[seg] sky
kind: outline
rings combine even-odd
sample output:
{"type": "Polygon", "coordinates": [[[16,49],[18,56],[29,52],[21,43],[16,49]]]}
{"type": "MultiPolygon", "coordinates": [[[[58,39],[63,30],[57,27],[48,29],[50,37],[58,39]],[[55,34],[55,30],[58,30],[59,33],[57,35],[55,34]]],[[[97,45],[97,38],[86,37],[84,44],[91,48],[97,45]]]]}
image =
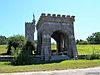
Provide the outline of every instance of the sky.
{"type": "MultiPolygon", "coordinates": [[[[74,15],[75,17],[74,29],[75,33],[75,38],[78,39],[82,39],[84,40],[93,33],[96,32],[100,32],[100,0],[0,0],[0,35],[2,35],[8,37],[14,35],[21,34],[19,35],[24,35],[25,33],[25,22],[32,22],[33,17],[33,13],[34,13],[36,21],[38,21],[39,17],[41,14],[42,13],[60,14],[63,15],[72,15],[70,16],[74,15]]],[[[36,32],[35,34],[35,40],[37,37],[36,32]]]]}

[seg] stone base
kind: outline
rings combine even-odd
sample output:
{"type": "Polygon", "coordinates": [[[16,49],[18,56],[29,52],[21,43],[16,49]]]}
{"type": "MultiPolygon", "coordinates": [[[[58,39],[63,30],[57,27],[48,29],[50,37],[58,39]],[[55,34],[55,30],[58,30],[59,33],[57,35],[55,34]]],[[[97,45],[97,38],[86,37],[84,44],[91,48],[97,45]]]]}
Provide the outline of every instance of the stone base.
{"type": "Polygon", "coordinates": [[[51,57],[50,61],[61,60],[69,60],[70,58],[66,55],[55,55],[51,56],[51,57]]]}

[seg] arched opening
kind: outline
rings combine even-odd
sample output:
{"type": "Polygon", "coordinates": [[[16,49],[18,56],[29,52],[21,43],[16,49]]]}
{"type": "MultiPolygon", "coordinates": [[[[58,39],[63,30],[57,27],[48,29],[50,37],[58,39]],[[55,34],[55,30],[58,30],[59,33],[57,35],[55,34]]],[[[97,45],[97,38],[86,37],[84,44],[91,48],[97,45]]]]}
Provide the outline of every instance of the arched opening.
{"type": "Polygon", "coordinates": [[[51,51],[52,55],[56,54],[57,52],[57,44],[55,40],[51,37],[51,51]]]}
{"type": "Polygon", "coordinates": [[[68,45],[68,40],[67,42],[68,39],[67,34],[64,32],[60,31],[56,31],[52,33],[51,38],[52,38],[51,41],[51,54],[54,55],[54,54],[59,55],[67,55],[68,45]],[[53,42],[53,43],[52,44],[52,42],[53,42]],[[53,46],[53,44],[54,44],[54,45],[53,46]],[[53,47],[53,48],[52,49],[52,47],[53,47]]]}

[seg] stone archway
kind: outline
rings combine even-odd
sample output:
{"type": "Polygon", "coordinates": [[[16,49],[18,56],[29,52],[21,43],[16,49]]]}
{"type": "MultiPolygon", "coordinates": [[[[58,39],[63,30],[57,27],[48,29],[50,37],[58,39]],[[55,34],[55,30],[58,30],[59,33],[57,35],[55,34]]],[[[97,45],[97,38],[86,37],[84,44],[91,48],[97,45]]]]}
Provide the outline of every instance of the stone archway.
{"type": "Polygon", "coordinates": [[[72,16],[66,15],[68,16],[62,15],[63,16],[57,15],[57,17],[54,13],[51,17],[51,14],[45,15],[46,14],[42,14],[38,22],[36,28],[37,26],[37,36],[38,42],[37,49],[37,53],[40,54],[41,58],[41,60],[48,61],[50,60],[51,56],[51,37],[56,40],[57,44],[58,53],[63,52],[61,51],[65,50],[67,51],[67,55],[71,58],[77,59],[77,51],[75,42],[74,31],[74,16],[72,16]]]}
{"type": "Polygon", "coordinates": [[[61,52],[62,53],[67,54],[68,46],[68,42],[69,44],[67,33],[63,32],[65,31],[58,30],[54,32],[53,32],[51,36],[56,42],[56,47],[58,56],[61,52]],[[65,52],[67,53],[64,53],[65,52]]]}

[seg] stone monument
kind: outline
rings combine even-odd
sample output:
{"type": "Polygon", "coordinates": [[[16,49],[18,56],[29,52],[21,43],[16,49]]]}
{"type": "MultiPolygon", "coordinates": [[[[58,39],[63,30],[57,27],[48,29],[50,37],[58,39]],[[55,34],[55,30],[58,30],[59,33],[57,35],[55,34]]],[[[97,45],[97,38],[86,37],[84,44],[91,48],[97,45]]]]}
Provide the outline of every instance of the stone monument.
{"type": "MultiPolygon", "coordinates": [[[[56,60],[57,58],[57,60],[61,58],[61,60],[64,59],[77,59],[77,52],[75,40],[74,31],[74,26],[75,16],[65,15],[47,14],[47,15],[44,13],[42,13],[36,25],[37,33],[37,39],[38,43],[37,44],[37,48],[36,55],[40,55],[41,60],[47,61],[52,60],[56,60]],[[56,41],[57,45],[57,53],[54,55],[52,55],[51,46],[51,38],[52,38],[56,41]]],[[[26,25],[26,39],[27,37],[30,41],[34,40],[33,37],[34,36],[35,22],[31,22],[33,23],[25,23],[26,25]]]]}

